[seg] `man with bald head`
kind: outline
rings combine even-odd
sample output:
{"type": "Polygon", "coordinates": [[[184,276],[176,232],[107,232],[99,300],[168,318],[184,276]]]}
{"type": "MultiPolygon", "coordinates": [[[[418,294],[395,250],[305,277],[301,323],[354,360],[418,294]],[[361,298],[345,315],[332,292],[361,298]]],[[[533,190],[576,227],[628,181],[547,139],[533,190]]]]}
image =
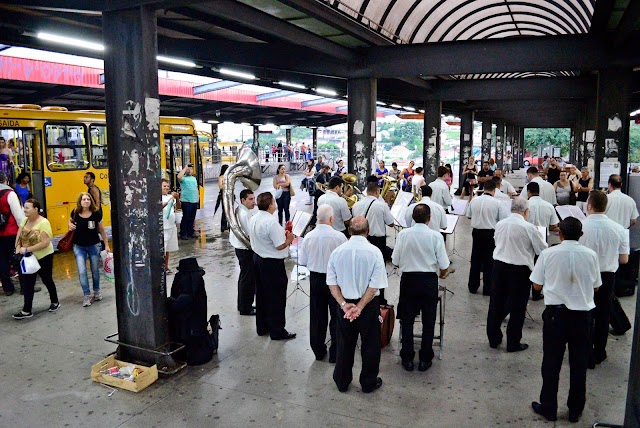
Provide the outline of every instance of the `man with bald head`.
{"type": "Polygon", "coordinates": [[[379,290],[388,287],[386,270],[382,254],[379,249],[368,242],[366,238],[369,230],[368,221],[362,215],[352,219],[349,226],[350,240],[334,250],[328,261],[326,282],[339,306],[336,331],[337,343],[336,363],[333,378],[340,392],[346,392],[352,380],[352,371],[357,340],[361,337],[361,349],[362,367],[359,380],[364,393],[373,392],[382,385],[382,379],[378,376],[381,351],[381,328],[380,321],[379,290]]]}

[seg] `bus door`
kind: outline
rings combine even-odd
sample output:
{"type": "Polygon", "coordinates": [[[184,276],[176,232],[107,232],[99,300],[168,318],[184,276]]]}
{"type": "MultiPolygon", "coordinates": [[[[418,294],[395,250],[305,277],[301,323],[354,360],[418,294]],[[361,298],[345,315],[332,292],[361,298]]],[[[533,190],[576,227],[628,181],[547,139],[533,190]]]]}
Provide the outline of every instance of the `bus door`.
{"type": "Polygon", "coordinates": [[[31,191],[34,197],[40,202],[42,206],[46,206],[45,195],[45,187],[42,152],[41,135],[39,131],[23,131],[23,146],[20,155],[20,162],[24,168],[24,172],[28,174],[30,178],[31,191]]]}

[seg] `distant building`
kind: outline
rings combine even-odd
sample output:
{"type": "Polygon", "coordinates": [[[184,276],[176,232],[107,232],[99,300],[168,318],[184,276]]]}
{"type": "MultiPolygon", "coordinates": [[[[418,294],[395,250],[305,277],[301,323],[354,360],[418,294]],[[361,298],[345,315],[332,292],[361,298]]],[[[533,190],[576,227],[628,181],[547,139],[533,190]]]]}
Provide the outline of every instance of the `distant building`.
{"type": "Polygon", "coordinates": [[[399,146],[395,146],[389,150],[385,151],[384,154],[385,160],[408,160],[412,154],[412,150],[400,145],[399,146]]]}

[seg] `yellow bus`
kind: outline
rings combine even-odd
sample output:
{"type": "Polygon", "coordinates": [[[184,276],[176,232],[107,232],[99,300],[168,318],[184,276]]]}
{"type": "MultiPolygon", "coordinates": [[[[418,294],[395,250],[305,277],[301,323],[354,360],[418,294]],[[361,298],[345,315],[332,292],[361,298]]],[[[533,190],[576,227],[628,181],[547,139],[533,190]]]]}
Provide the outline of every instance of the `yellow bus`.
{"type": "MultiPolygon", "coordinates": [[[[86,172],[93,172],[96,178],[95,183],[102,191],[102,206],[105,226],[110,226],[111,220],[108,174],[106,120],[104,111],[68,111],[63,107],[42,107],[35,105],[0,105],[0,135],[14,144],[13,153],[12,181],[23,171],[31,177],[31,194],[42,203],[56,237],[67,232],[69,215],[75,206],[78,194],[87,189],[83,179],[86,172]]],[[[165,150],[161,150],[161,162],[164,177],[170,180],[172,188],[179,189],[177,176],[183,166],[183,160],[194,165],[194,174],[198,181],[201,207],[204,200],[203,171],[197,134],[192,119],[175,117],[160,117],[160,142],[164,142],[165,150]]]]}

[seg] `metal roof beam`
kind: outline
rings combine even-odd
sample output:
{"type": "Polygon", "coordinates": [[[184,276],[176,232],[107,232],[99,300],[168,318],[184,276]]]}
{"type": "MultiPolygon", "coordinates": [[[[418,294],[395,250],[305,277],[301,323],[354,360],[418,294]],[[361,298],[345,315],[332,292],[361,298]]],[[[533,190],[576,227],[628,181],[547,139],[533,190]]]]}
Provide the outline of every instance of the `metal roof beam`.
{"type": "Polygon", "coordinates": [[[615,6],[616,0],[599,0],[595,2],[593,15],[591,21],[590,34],[602,34],[606,32],[608,27],[608,24],[615,6]]]}
{"type": "Polygon", "coordinates": [[[324,104],[336,102],[341,101],[341,100],[333,98],[318,98],[320,99],[315,99],[301,102],[301,107],[307,107],[324,104]]]}
{"type": "Polygon", "coordinates": [[[221,81],[202,85],[193,87],[193,94],[196,95],[220,90],[242,85],[243,83],[236,82],[224,80],[221,81]]]}
{"type": "Polygon", "coordinates": [[[256,96],[256,101],[259,102],[274,99],[286,97],[296,94],[297,93],[293,91],[283,90],[278,90],[280,91],[275,91],[259,95],[256,96]]]}
{"type": "MultiPolygon", "coordinates": [[[[615,44],[618,48],[627,42],[640,20],[640,1],[630,1],[619,23],[615,38],[615,44]]],[[[637,49],[637,45],[633,45],[633,49],[637,49]]]]}

